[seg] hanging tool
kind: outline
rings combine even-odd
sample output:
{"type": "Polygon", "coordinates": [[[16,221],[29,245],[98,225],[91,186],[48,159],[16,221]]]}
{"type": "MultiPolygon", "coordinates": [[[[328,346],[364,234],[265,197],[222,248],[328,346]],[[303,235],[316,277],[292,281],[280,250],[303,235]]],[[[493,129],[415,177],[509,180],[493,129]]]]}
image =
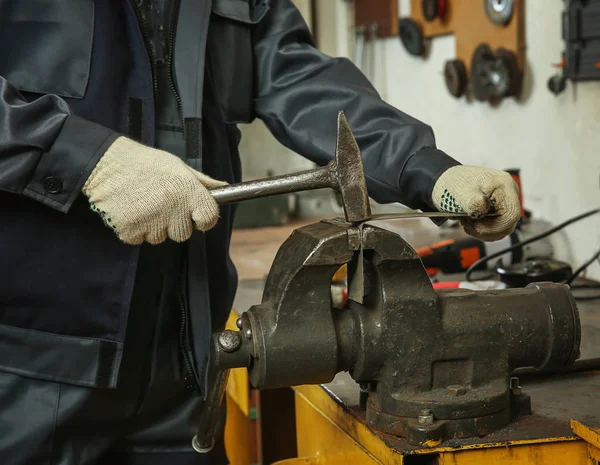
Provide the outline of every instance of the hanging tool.
{"type": "Polygon", "coordinates": [[[358,25],[355,29],[355,54],[354,61],[357,66],[360,70],[364,72],[365,68],[365,53],[366,31],[366,25],[358,25]]]}
{"type": "Polygon", "coordinates": [[[433,22],[437,18],[443,21],[445,19],[448,7],[448,0],[422,0],[421,4],[422,12],[424,19],[428,22],[433,22]]]}
{"type": "Polygon", "coordinates": [[[459,59],[446,61],[444,68],[444,77],[447,89],[453,97],[460,98],[464,93],[467,86],[467,74],[465,65],[463,61],[459,59]]]}
{"type": "Polygon", "coordinates": [[[514,0],[484,0],[484,6],[487,17],[494,24],[500,26],[507,26],[513,16],[514,8],[514,0]]]}
{"type": "Polygon", "coordinates": [[[369,40],[371,45],[370,49],[369,72],[367,77],[371,82],[375,82],[376,77],[377,65],[377,40],[378,36],[379,26],[377,22],[373,22],[369,27],[369,40]]]}
{"type": "Polygon", "coordinates": [[[505,98],[519,95],[521,89],[522,79],[522,74],[519,69],[516,57],[513,52],[503,49],[498,49],[494,53],[487,44],[482,44],[478,46],[473,55],[471,63],[471,84],[474,95],[479,101],[497,102],[505,98]]]}
{"type": "Polygon", "coordinates": [[[404,18],[400,18],[399,23],[399,33],[400,39],[403,45],[408,52],[410,54],[414,56],[423,56],[425,52],[424,37],[420,25],[408,17],[404,18]]]}
{"type": "Polygon", "coordinates": [[[369,26],[365,25],[357,25],[355,28],[356,33],[355,38],[355,55],[354,62],[372,83],[375,79],[377,66],[376,61],[376,41],[378,37],[379,25],[377,22],[372,22],[369,26]],[[367,42],[371,45],[367,48],[367,42]]]}

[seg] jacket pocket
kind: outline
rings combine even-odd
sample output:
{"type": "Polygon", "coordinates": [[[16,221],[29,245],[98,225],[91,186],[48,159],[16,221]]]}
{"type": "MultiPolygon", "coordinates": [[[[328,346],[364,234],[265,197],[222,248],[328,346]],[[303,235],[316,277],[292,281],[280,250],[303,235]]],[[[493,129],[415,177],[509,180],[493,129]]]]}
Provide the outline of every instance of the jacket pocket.
{"type": "Polygon", "coordinates": [[[2,462],[15,464],[34,463],[40,465],[48,465],[55,462],[51,458],[60,396],[60,384],[52,383],[18,376],[13,374],[0,372],[0,458],[2,462]]]}
{"type": "Polygon", "coordinates": [[[215,85],[218,99],[226,122],[231,123],[250,123],[255,117],[252,106],[255,66],[253,55],[253,42],[252,37],[253,31],[264,18],[269,10],[269,2],[252,0],[214,0],[208,39],[208,62],[215,85]]]}
{"type": "Polygon", "coordinates": [[[116,388],[124,344],[106,340],[62,335],[21,328],[0,324],[0,373],[10,373],[35,379],[95,388],[116,388]]]}
{"type": "Polygon", "coordinates": [[[90,71],[94,24],[94,0],[27,0],[0,0],[0,70],[0,74],[20,91],[41,94],[54,94],[62,97],[83,98],[87,87],[90,71]]]}

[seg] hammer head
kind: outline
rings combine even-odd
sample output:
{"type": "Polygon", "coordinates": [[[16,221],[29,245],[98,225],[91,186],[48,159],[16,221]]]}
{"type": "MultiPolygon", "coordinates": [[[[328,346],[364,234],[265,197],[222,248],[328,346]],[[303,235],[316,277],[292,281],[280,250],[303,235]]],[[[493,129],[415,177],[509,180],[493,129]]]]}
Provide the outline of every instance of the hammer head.
{"type": "Polygon", "coordinates": [[[338,112],[336,149],[335,154],[336,173],[338,189],[341,194],[346,221],[350,223],[357,223],[366,221],[371,219],[371,211],[361,155],[359,148],[343,111],[338,112]]]}

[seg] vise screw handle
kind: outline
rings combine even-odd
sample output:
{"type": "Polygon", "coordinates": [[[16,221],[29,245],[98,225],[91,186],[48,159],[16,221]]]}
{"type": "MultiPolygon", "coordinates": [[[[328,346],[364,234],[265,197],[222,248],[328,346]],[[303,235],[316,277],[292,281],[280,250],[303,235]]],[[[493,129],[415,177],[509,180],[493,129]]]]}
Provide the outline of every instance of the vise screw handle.
{"type": "Polygon", "coordinates": [[[202,454],[208,453],[213,449],[215,442],[214,438],[217,425],[228,379],[230,370],[228,369],[221,369],[217,372],[215,384],[208,394],[204,406],[197,433],[192,440],[192,445],[195,451],[202,454]]]}

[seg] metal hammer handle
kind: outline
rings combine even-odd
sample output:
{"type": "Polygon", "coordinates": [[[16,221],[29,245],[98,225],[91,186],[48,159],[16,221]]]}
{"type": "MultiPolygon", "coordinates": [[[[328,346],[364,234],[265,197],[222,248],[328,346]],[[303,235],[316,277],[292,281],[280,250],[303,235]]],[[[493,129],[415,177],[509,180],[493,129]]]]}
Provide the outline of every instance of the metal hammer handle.
{"type": "Polygon", "coordinates": [[[219,205],[224,205],[242,201],[266,197],[274,195],[304,191],[325,188],[332,188],[337,189],[337,183],[334,176],[331,176],[332,169],[335,162],[330,162],[328,166],[291,174],[278,176],[239,183],[221,187],[210,189],[210,193],[219,205]]]}

